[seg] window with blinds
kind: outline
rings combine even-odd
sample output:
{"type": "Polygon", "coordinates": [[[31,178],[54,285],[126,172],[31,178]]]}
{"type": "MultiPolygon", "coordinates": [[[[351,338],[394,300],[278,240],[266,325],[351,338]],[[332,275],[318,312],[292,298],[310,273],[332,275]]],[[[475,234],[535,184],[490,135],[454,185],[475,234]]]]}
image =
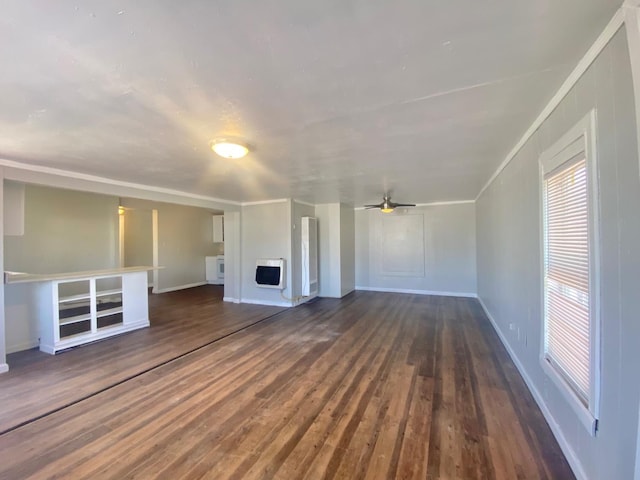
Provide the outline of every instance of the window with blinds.
{"type": "Polygon", "coordinates": [[[591,172],[595,172],[595,110],[588,115],[541,156],[542,176],[542,213],[543,273],[544,335],[541,360],[544,369],[559,387],[585,425],[594,435],[597,427],[599,388],[599,334],[597,299],[597,210],[597,182],[591,172]]]}
{"type": "Polygon", "coordinates": [[[588,212],[586,159],[582,158],[546,176],[544,183],[545,251],[545,358],[558,369],[578,395],[583,403],[588,407],[590,384],[590,330],[588,212]]]}

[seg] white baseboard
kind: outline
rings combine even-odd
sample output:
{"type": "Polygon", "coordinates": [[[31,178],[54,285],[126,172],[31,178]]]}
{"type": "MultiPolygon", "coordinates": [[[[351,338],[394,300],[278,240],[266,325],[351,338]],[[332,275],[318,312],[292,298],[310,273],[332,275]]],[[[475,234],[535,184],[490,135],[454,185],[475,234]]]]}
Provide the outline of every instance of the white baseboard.
{"type": "Polygon", "coordinates": [[[577,455],[566,439],[563,433],[544,400],[513,350],[512,350],[503,333],[499,328],[495,320],[480,297],[477,297],[480,304],[505,348],[509,354],[543,414],[568,462],[578,480],[589,480],[577,455]]]}
{"type": "Polygon", "coordinates": [[[295,301],[293,306],[297,306],[308,302],[312,300],[313,299],[318,297],[317,293],[312,294],[314,295],[306,296],[299,298],[295,301]]]}
{"type": "Polygon", "coordinates": [[[191,288],[207,285],[207,281],[202,281],[204,282],[199,282],[172,287],[160,289],[156,289],[153,293],[165,293],[191,288]]]}
{"type": "Polygon", "coordinates": [[[239,304],[240,302],[240,300],[236,298],[232,297],[223,297],[223,301],[226,302],[234,303],[239,304]]]}
{"type": "Polygon", "coordinates": [[[5,373],[9,371],[9,365],[6,363],[0,363],[0,374],[3,373],[5,373]]]}
{"type": "Polygon", "coordinates": [[[45,344],[41,344],[39,349],[40,351],[51,355],[55,355],[56,351],[55,347],[53,345],[45,344]]]}
{"type": "Polygon", "coordinates": [[[345,291],[342,291],[341,289],[341,297],[339,298],[342,298],[355,291],[356,291],[356,287],[349,289],[345,291]]]}
{"type": "MultiPolygon", "coordinates": [[[[339,295],[328,295],[321,293],[323,292],[318,292],[317,296],[321,298],[333,298],[338,299],[342,298],[351,293],[357,290],[360,288],[358,287],[354,287],[356,288],[352,289],[347,292],[343,294],[341,291],[339,295]]],[[[369,290],[368,287],[363,287],[359,289],[368,290],[369,290]]]]}
{"type": "Polygon", "coordinates": [[[292,303],[285,301],[276,301],[264,300],[252,299],[242,298],[240,303],[253,304],[269,306],[292,307],[292,303]]]}
{"type": "Polygon", "coordinates": [[[11,345],[7,345],[7,349],[6,353],[9,354],[18,352],[35,348],[39,346],[38,340],[34,340],[34,341],[25,342],[17,344],[11,345]]]}
{"type": "Polygon", "coordinates": [[[478,298],[476,293],[461,292],[439,291],[422,290],[402,289],[390,288],[372,287],[356,286],[354,290],[363,291],[385,292],[390,293],[402,293],[423,295],[442,296],[458,297],[473,298],[478,298]]]}
{"type": "Polygon", "coordinates": [[[41,351],[53,355],[57,352],[71,348],[88,344],[95,341],[108,339],[115,335],[118,335],[135,330],[150,327],[150,322],[147,316],[134,321],[129,322],[125,325],[117,327],[113,327],[110,333],[103,331],[92,333],[81,334],[59,341],[57,345],[47,344],[41,343],[39,347],[41,351]]]}

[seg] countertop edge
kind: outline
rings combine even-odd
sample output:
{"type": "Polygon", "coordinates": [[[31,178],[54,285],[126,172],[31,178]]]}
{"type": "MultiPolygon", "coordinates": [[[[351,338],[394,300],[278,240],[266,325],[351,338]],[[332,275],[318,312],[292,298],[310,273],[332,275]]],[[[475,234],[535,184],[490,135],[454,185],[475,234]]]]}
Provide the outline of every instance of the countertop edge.
{"type": "Polygon", "coordinates": [[[61,273],[40,274],[6,271],[4,273],[4,284],[10,284],[53,281],[62,280],[85,279],[97,277],[103,277],[119,275],[123,274],[163,269],[165,267],[139,266],[125,267],[108,269],[61,273]]]}

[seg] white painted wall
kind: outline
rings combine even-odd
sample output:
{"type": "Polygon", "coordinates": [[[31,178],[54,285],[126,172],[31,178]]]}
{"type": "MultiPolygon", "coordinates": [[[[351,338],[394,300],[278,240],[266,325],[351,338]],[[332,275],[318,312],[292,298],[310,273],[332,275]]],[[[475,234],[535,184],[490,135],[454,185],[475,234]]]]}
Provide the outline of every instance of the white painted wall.
{"type": "MultiPolygon", "coordinates": [[[[116,210],[118,205],[117,197],[133,197],[148,200],[152,202],[173,202],[179,205],[205,208],[211,211],[221,211],[238,212],[239,206],[212,198],[176,191],[125,182],[118,182],[107,179],[52,169],[43,169],[19,168],[15,166],[0,166],[0,200],[4,204],[4,182],[16,182],[61,189],[60,191],[102,196],[113,199],[116,210]]],[[[29,319],[35,317],[28,306],[33,304],[29,288],[10,285],[0,290],[0,373],[7,368],[6,362],[7,344],[12,352],[37,345],[37,334],[29,319]]],[[[117,210],[114,222],[105,233],[105,224],[96,223],[95,216],[86,223],[81,219],[77,219],[81,225],[76,234],[84,238],[87,227],[89,242],[82,242],[90,247],[93,232],[103,232],[102,240],[110,239],[113,233],[113,242],[108,250],[102,250],[94,244],[93,253],[86,255],[82,245],[79,247],[81,262],[70,265],[64,262],[57,262],[59,255],[49,244],[44,247],[49,251],[44,257],[44,262],[37,262],[40,271],[61,271],[110,267],[109,260],[118,261],[118,223],[117,210]],[[98,262],[100,265],[86,265],[86,259],[98,262]]],[[[0,263],[10,256],[13,266],[19,266],[11,252],[6,249],[4,243],[4,206],[2,206],[3,216],[0,226],[0,263]]],[[[63,245],[65,249],[64,256],[75,247],[57,240],[51,244],[63,245]]],[[[74,203],[64,212],[69,212],[76,208],[76,203],[83,204],[83,200],[74,203]]],[[[20,259],[24,259],[24,254],[19,254],[20,259]]],[[[10,269],[8,266],[0,264],[3,268],[10,269]]],[[[49,218],[57,218],[53,215],[49,218]]]]}
{"type": "Polygon", "coordinates": [[[20,182],[5,181],[3,196],[4,200],[3,209],[3,215],[4,235],[24,235],[24,213],[25,191],[25,184],[20,182]]]}
{"type": "Polygon", "coordinates": [[[340,217],[340,296],[342,297],[355,290],[355,212],[353,207],[341,203],[339,207],[340,217]]]}
{"type": "Polygon", "coordinates": [[[292,298],[291,258],[292,246],[291,232],[292,216],[292,206],[290,200],[272,203],[243,206],[241,213],[241,257],[242,261],[241,272],[241,301],[245,303],[255,303],[290,306],[291,302],[285,298],[292,298]],[[276,289],[260,288],[255,283],[256,260],[260,258],[284,258],[286,262],[286,289],[282,292],[276,289]]]}
{"type": "MultiPolygon", "coordinates": [[[[126,209],[124,213],[124,240],[123,244],[124,252],[124,267],[137,266],[153,266],[153,242],[152,219],[152,210],[148,209],[126,209]]],[[[149,286],[153,283],[153,270],[147,273],[149,286]]]]}
{"type": "Polygon", "coordinates": [[[25,191],[25,227],[23,236],[5,236],[4,258],[6,270],[34,273],[54,273],[118,267],[118,198],[104,195],[31,185],[27,185],[25,191]]]}
{"type": "Polygon", "coordinates": [[[579,478],[600,479],[631,479],[634,474],[640,388],[637,378],[637,367],[640,362],[639,286],[640,282],[640,184],[636,126],[630,61],[624,28],[615,36],[560,104],[477,201],[478,294],[538,400],[579,478]],[[569,406],[553,381],[548,378],[540,366],[542,311],[539,156],[594,106],[597,110],[597,149],[600,187],[601,309],[601,394],[599,430],[596,437],[591,437],[569,406]],[[516,331],[509,331],[509,323],[515,323],[520,331],[520,341],[516,331]]]}
{"type": "Polygon", "coordinates": [[[156,292],[163,292],[198,285],[206,283],[205,264],[205,257],[215,252],[212,240],[211,212],[203,209],[168,204],[164,204],[158,210],[159,264],[165,267],[160,273],[156,292]]]}
{"type": "Polygon", "coordinates": [[[68,171],[44,167],[40,168],[27,165],[15,165],[11,166],[3,166],[4,172],[4,179],[28,184],[48,186],[77,191],[96,193],[123,198],[133,198],[158,202],[197,207],[218,211],[238,211],[240,207],[235,203],[226,202],[215,198],[202,196],[174,190],[129,182],[125,182],[68,171]]]}
{"type": "Polygon", "coordinates": [[[241,212],[234,211],[232,212],[225,212],[224,218],[225,230],[225,272],[224,295],[224,300],[232,302],[239,303],[241,298],[242,270],[241,243],[241,212]]]}
{"type": "MultiPolygon", "coordinates": [[[[0,373],[7,372],[9,367],[7,363],[6,356],[5,320],[5,293],[4,288],[0,288],[0,373]]],[[[0,211],[4,211],[4,168],[0,166],[0,207],[0,211]]],[[[3,214],[3,218],[0,222],[0,252],[4,253],[4,212],[3,214]]],[[[3,253],[0,257],[0,272],[4,272],[4,256],[3,253]]]]}
{"type": "MultiPolygon", "coordinates": [[[[118,267],[118,199],[111,196],[31,185],[26,185],[24,199],[24,235],[14,236],[4,236],[4,263],[7,270],[34,273],[54,273],[112,268],[118,267]]],[[[7,354],[37,346],[38,342],[37,315],[33,299],[35,286],[31,284],[5,285],[5,321],[7,354]]]]}
{"type": "Polygon", "coordinates": [[[407,209],[401,208],[387,215],[375,209],[355,211],[355,268],[357,289],[404,291],[433,294],[474,296],[476,292],[476,273],[475,208],[473,203],[460,203],[428,206],[407,209]]]}
{"type": "MultiPolygon", "coordinates": [[[[240,235],[240,278],[239,287],[241,301],[245,303],[256,303],[287,306],[296,305],[307,300],[301,296],[302,288],[301,237],[301,219],[305,216],[317,217],[315,207],[295,200],[286,200],[268,203],[244,206],[241,212],[240,227],[236,228],[235,219],[231,223],[232,235],[240,235]],[[255,283],[256,260],[260,258],[284,258],[286,262],[286,287],[284,291],[258,287],[255,283]]],[[[238,297],[231,297],[238,293],[225,290],[225,295],[230,301],[238,297]]],[[[234,242],[226,242],[225,248],[228,253],[234,242]]]]}
{"type": "Polygon", "coordinates": [[[311,217],[315,217],[315,207],[310,205],[293,200],[291,203],[292,213],[291,231],[292,245],[291,275],[292,281],[292,297],[296,299],[296,304],[305,300],[301,298],[302,292],[302,278],[301,227],[302,217],[306,216],[311,217]]]}
{"type": "MultiPolygon", "coordinates": [[[[50,273],[113,268],[119,266],[118,237],[119,222],[118,213],[119,199],[113,196],[26,184],[24,198],[24,235],[3,237],[5,266],[7,270],[35,273],[50,273]]],[[[129,211],[129,235],[125,232],[125,265],[151,264],[152,259],[150,218],[133,220],[134,215],[150,214],[152,209],[158,209],[159,228],[158,248],[159,264],[166,267],[158,272],[157,292],[168,291],[205,283],[204,256],[216,254],[218,246],[212,243],[211,211],[203,208],[134,199],[122,199],[123,206],[135,209],[129,211]]],[[[37,346],[38,336],[33,286],[29,284],[5,285],[6,299],[3,311],[5,315],[4,327],[7,354],[37,346]]]]}
{"type": "Polygon", "coordinates": [[[339,203],[329,204],[316,205],[315,211],[315,215],[318,220],[318,238],[319,296],[326,297],[341,298],[340,247],[340,218],[339,203]]]}
{"type": "Polygon", "coordinates": [[[158,210],[158,264],[164,268],[158,271],[158,282],[155,286],[154,293],[160,293],[205,284],[205,256],[214,255],[217,250],[213,242],[211,211],[201,208],[126,198],[122,198],[121,202],[124,207],[142,210],[158,210]]]}
{"type": "Polygon", "coordinates": [[[336,203],[317,205],[315,209],[315,215],[318,220],[319,292],[319,296],[326,297],[341,298],[355,289],[355,224],[353,207],[343,204],[336,203]]]}
{"type": "Polygon", "coordinates": [[[370,220],[373,216],[366,213],[366,210],[356,210],[354,215],[355,219],[355,282],[356,286],[368,285],[370,279],[371,271],[369,263],[370,249],[370,220]]]}

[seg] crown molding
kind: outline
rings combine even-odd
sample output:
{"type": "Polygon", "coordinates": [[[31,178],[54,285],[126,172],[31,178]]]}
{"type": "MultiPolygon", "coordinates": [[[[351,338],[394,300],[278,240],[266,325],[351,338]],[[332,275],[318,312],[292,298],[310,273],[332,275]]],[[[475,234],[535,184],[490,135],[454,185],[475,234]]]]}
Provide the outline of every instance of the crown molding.
{"type": "Polygon", "coordinates": [[[459,200],[457,201],[446,201],[426,203],[422,203],[416,204],[416,207],[443,206],[453,205],[466,204],[475,204],[475,200],[459,200]]]}
{"type": "MultiPolygon", "coordinates": [[[[638,158],[640,163],[640,0],[635,0],[631,1],[627,0],[624,4],[622,8],[624,12],[627,38],[630,59],[635,102],[638,154],[638,158]]],[[[640,469],[638,474],[640,478],[640,469]]]]}
{"type": "Polygon", "coordinates": [[[51,167],[32,165],[0,158],[0,166],[5,167],[5,178],[12,180],[22,181],[21,175],[13,173],[9,169],[13,169],[18,172],[32,172],[60,178],[124,188],[181,198],[239,206],[238,202],[166,188],[147,185],[123,181],[87,174],[80,173],[51,167]]]}
{"type": "Polygon", "coordinates": [[[290,200],[286,198],[282,198],[280,199],[268,200],[260,201],[248,202],[244,202],[240,203],[240,206],[244,207],[249,206],[253,206],[269,204],[282,203],[289,201],[290,200]]]}
{"type": "Polygon", "coordinates": [[[296,203],[312,207],[315,207],[316,205],[311,203],[295,199],[291,200],[295,203],[296,203]]]}

